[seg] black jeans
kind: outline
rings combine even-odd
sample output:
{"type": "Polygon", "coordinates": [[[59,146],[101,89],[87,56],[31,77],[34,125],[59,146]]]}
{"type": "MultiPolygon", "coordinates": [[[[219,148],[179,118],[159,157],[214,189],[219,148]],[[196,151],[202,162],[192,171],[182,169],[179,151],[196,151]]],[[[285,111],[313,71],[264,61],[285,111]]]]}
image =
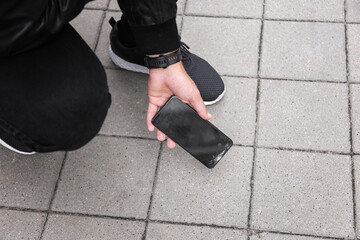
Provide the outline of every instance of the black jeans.
{"type": "Polygon", "coordinates": [[[111,101],[104,69],[100,62],[93,52],[70,25],[66,24],[51,40],[41,47],[10,57],[0,58],[0,130],[12,135],[35,151],[40,152],[48,152],[62,150],[68,151],[80,148],[92,139],[99,132],[107,113],[111,101]]]}

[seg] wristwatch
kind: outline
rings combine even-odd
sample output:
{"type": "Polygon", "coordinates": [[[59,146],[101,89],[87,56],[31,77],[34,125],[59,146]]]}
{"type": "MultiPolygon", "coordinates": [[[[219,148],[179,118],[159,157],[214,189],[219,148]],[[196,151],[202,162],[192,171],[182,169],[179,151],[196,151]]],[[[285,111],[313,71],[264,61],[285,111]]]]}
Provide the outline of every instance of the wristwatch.
{"type": "Polygon", "coordinates": [[[178,50],[169,54],[165,55],[161,55],[157,57],[149,57],[147,56],[144,58],[145,66],[150,69],[161,68],[166,68],[171,65],[181,61],[182,60],[182,56],[179,48],[178,50]]]}

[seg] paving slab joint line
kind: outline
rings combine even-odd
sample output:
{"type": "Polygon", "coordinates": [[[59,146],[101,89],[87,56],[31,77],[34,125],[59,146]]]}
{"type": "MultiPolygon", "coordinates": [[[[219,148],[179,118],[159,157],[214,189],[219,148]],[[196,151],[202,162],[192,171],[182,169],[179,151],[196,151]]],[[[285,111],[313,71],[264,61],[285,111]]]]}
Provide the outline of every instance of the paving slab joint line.
{"type": "MultiPolygon", "coordinates": [[[[187,17],[197,17],[216,18],[226,18],[230,19],[247,20],[257,20],[268,21],[287,22],[296,22],[315,23],[333,23],[337,24],[346,23],[345,21],[327,20],[322,20],[302,19],[294,19],[278,18],[280,19],[274,18],[265,18],[264,16],[260,18],[258,17],[235,16],[223,15],[217,15],[199,14],[185,13],[184,16],[187,17]]],[[[351,22],[354,24],[360,24],[360,22],[351,22]]]]}
{"type": "MultiPolygon", "coordinates": [[[[342,152],[332,151],[326,150],[306,149],[295,148],[279,147],[266,146],[262,146],[251,144],[247,144],[235,143],[234,146],[243,147],[248,147],[260,149],[266,149],[284,151],[302,152],[311,153],[316,153],[334,155],[342,155],[347,156],[360,155],[360,153],[342,152]]],[[[159,141],[155,138],[146,137],[134,136],[118,135],[114,134],[97,134],[98,137],[128,139],[146,140],[151,141],[159,141]]]]}
{"type": "MultiPolygon", "coordinates": [[[[347,84],[347,81],[336,81],[317,79],[306,79],[286,78],[269,77],[259,76],[243,75],[229,74],[220,74],[221,77],[241,78],[243,78],[255,79],[259,78],[263,80],[285,81],[294,82],[307,82],[326,83],[330,83],[347,84]]],[[[104,66],[105,69],[112,70],[129,72],[133,72],[131,71],[118,68],[120,67],[113,66],[104,66]]],[[[360,84],[360,82],[351,82],[351,84],[360,84]]],[[[140,74],[142,73],[138,73],[136,74],[140,74]]]]}
{"type": "Polygon", "coordinates": [[[262,12],[261,23],[259,39],[258,53],[257,72],[257,82],[256,103],[256,107],[255,128],[253,146],[253,157],[251,174],[250,179],[250,191],[249,204],[247,222],[247,239],[250,240],[251,217],[252,211],[252,206],[254,187],[254,186],[255,165],[257,149],[256,151],[257,143],[257,137],[259,126],[259,120],[260,98],[260,90],[261,86],[260,73],[260,68],[262,52],[263,33],[264,27],[264,20],[265,10],[266,0],[262,0],[262,12]]]}
{"type": "Polygon", "coordinates": [[[352,112],[351,91],[351,87],[349,78],[350,72],[349,66],[348,51],[348,41],[347,26],[346,22],[347,16],[347,0],[344,0],[344,21],[345,48],[346,70],[346,76],[348,88],[348,104],[349,126],[349,139],[350,143],[351,161],[352,190],[353,210],[353,227],[354,233],[357,239],[357,217],[356,192],[356,185],[354,160],[353,141],[353,137],[352,116],[352,112]]]}
{"type": "Polygon", "coordinates": [[[119,138],[132,139],[145,140],[154,141],[158,141],[155,137],[153,138],[148,137],[134,136],[119,135],[113,134],[100,134],[102,133],[96,135],[100,137],[113,138],[119,138]]]}
{"type": "Polygon", "coordinates": [[[249,231],[251,235],[258,235],[262,233],[267,233],[283,235],[300,236],[305,237],[309,237],[321,239],[340,240],[356,240],[356,239],[340,237],[338,237],[324,236],[312,234],[298,233],[291,232],[277,231],[268,230],[254,229],[248,229],[251,231],[249,231]]]}
{"type": "MultiPolygon", "coordinates": [[[[100,39],[100,37],[102,30],[105,18],[106,18],[106,15],[107,9],[105,10],[101,10],[103,11],[102,14],[99,26],[97,31],[95,43],[94,49],[94,53],[96,52],[100,39]]],[[[109,6],[110,1],[109,0],[107,7],[106,8],[110,7],[109,6]]]]}
{"type": "Polygon", "coordinates": [[[163,220],[149,219],[149,222],[152,223],[166,224],[175,225],[189,226],[202,227],[206,227],[222,229],[228,229],[245,231],[248,229],[234,226],[228,226],[212,224],[203,223],[187,222],[183,222],[169,221],[163,220]]]}
{"type": "Polygon", "coordinates": [[[157,178],[160,161],[162,154],[164,142],[160,142],[159,147],[158,155],[156,165],[153,181],[152,191],[151,193],[147,215],[145,222],[145,228],[142,236],[142,240],[145,240],[147,235],[147,231],[148,227],[149,219],[151,212],[152,205],[155,189],[157,181],[157,178]]]}
{"type": "Polygon", "coordinates": [[[68,152],[65,152],[62,162],[59,172],[57,180],[55,184],[54,191],[53,189],[52,195],[50,200],[49,205],[47,212],[42,228],[41,232],[38,239],[41,240],[42,240],[43,236],[48,220],[49,215],[55,198],[58,187],[61,177],[64,166],[65,165],[68,154],[68,152]]]}

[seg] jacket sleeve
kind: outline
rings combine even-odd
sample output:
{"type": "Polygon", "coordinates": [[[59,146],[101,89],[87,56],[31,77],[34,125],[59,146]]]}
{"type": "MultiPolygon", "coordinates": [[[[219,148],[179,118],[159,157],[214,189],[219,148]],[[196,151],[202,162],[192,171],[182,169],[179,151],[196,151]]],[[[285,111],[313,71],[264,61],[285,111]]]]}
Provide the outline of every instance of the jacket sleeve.
{"type": "Polygon", "coordinates": [[[43,44],[51,38],[68,22],[80,13],[86,3],[91,0],[50,0],[12,0],[10,1],[0,1],[0,57],[12,55],[28,50],[32,49],[43,44]]]}
{"type": "Polygon", "coordinates": [[[146,54],[159,54],[169,52],[175,50],[180,47],[178,32],[176,22],[176,17],[177,9],[176,0],[118,0],[119,5],[123,13],[127,19],[134,36],[137,45],[143,49],[146,54]]]}

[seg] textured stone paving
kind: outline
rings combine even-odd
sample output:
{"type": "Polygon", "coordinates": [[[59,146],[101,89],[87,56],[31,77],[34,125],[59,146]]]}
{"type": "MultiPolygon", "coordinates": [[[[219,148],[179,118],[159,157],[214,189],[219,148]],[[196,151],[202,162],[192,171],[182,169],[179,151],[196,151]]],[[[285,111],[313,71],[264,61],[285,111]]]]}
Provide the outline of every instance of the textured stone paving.
{"type": "Polygon", "coordinates": [[[108,53],[109,18],[113,16],[117,19],[122,15],[115,0],[99,0],[89,3],[83,12],[72,23],[100,59],[106,69],[113,103],[100,135],[79,151],[21,156],[0,147],[0,240],[34,239],[38,240],[75,239],[187,240],[191,239],[290,240],[357,239],[360,233],[360,0],[179,0],[177,23],[183,40],[191,47],[191,51],[207,59],[221,74],[227,86],[227,93],[221,102],[208,108],[214,117],[211,121],[231,137],[235,145],[215,169],[209,170],[191,157],[182,149],[169,150],[147,131],[145,121],[147,106],[147,76],[118,69],[110,60],[108,53]]]}

